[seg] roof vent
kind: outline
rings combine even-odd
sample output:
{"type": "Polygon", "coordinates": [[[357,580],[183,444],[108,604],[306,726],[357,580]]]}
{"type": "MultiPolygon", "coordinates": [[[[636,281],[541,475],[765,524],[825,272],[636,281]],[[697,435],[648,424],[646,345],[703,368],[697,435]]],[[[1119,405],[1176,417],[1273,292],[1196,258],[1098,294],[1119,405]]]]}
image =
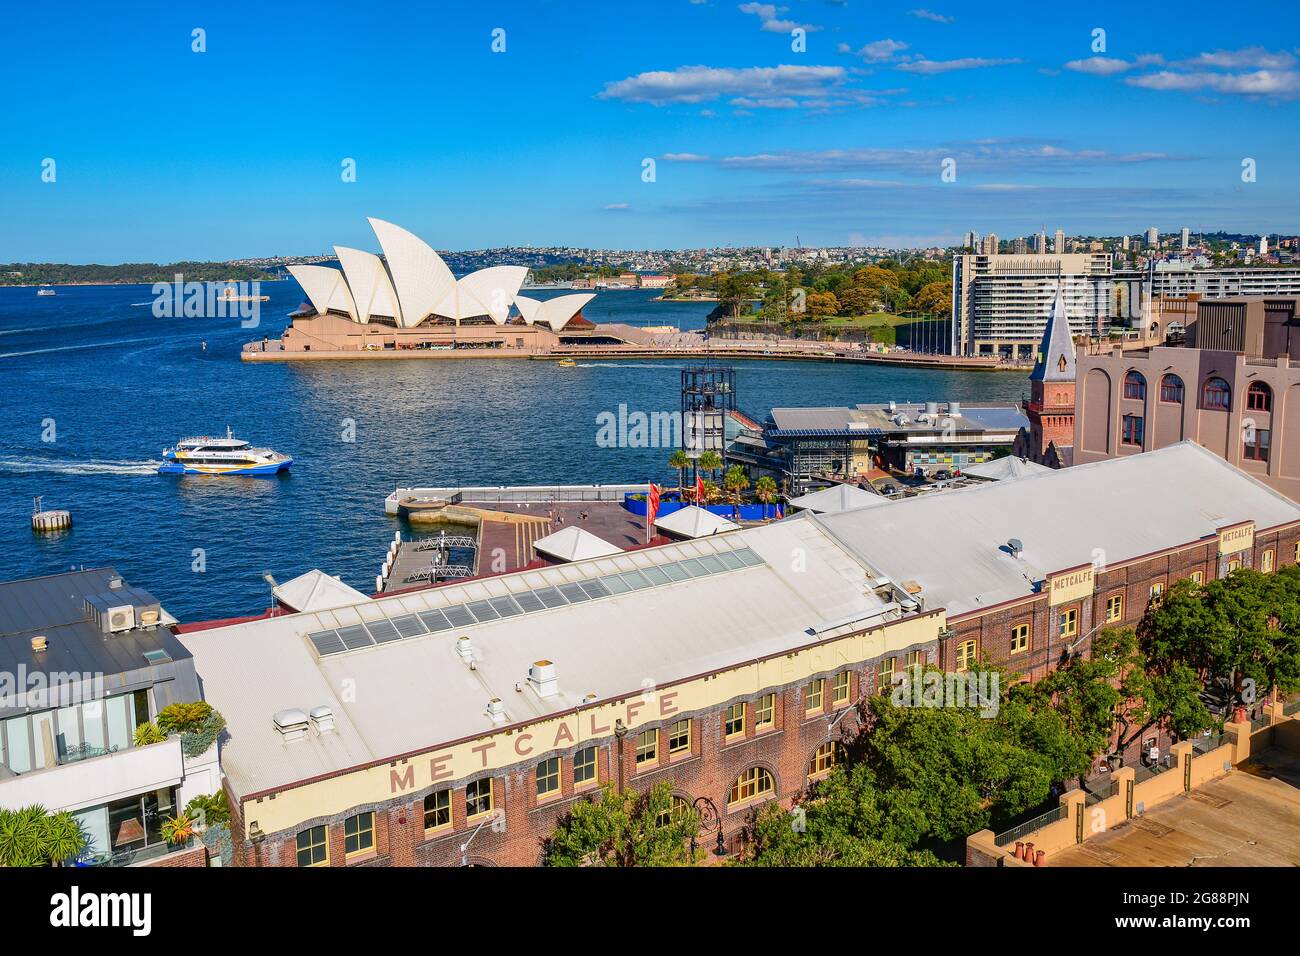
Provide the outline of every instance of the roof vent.
{"type": "Polygon", "coordinates": [[[590,692],[584,696],[584,703],[589,703],[594,702],[597,698],[597,694],[593,692],[590,692]]]}
{"type": "Polygon", "coordinates": [[[937,401],[927,401],[925,405],[925,415],[931,418],[937,417],[939,413],[939,405],[937,401]]]}
{"type": "Polygon", "coordinates": [[[307,714],[296,708],[289,708],[278,712],[272,717],[276,729],[286,743],[302,739],[306,735],[309,723],[307,714]]]}
{"type": "Polygon", "coordinates": [[[555,665],[550,660],[538,660],[531,665],[529,671],[529,682],[540,697],[547,698],[555,695],[558,691],[555,665]]]}
{"type": "Polygon", "coordinates": [[[1019,557],[1022,553],[1024,549],[1023,543],[1019,539],[1013,538],[1007,542],[1006,546],[1013,557],[1019,557]]]}
{"type": "Polygon", "coordinates": [[[494,697],[489,700],[487,707],[488,714],[494,723],[504,723],[506,718],[505,709],[503,701],[499,698],[494,697]]]}
{"type": "Polygon", "coordinates": [[[962,413],[960,401],[950,401],[948,404],[948,413],[950,417],[960,417],[962,413]]]}
{"type": "Polygon", "coordinates": [[[33,652],[44,652],[48,647],[48,641],[47,636],[35,636],[31,638],[31,648],[33,652]]]}
{"type": "Polygon", "coordinates": [[[473,649],[469,636],[462,636],[457,639],[456,646],[456,651],[461,660],[467,663],[473,662],[473,649]]]}
{"type": "Polygon", "coordinates": [[[318,734],[325,734],[335,732],[335,723],[332,708],[327,705],[318,705],[311,710],[309,715],[311,722],[318,734]]]}
{"type": "Polygon", "coordinates": [[[117,590],[122,588],[124,584],[123,579],[119,576],[112,576],[108,582],[108,587],[113,590],[117,590]]]}

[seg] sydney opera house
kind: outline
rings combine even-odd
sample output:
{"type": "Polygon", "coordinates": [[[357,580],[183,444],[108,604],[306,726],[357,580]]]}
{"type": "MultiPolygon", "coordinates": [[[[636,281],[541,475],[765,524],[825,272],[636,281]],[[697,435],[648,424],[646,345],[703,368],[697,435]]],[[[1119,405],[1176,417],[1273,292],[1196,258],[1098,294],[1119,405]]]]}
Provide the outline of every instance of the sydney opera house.
{"type": "Polygon", "coordinates": [[[249,343],[245,358],[260,358],[259,352],[272,352],[265,357],[325,357],[339,353],[408,352],[412,350],[495,350],[523,355],[548,353],[563,344],[625,344],[627,339],[618,326],[597,326],[583,318],[580,310],[594,298],[594,293],[568,294],[541,301],[518,293],[529,271],[522,266],[496,266],[457,278],[436,251],[413,233],[384,220],[369,218],[384,257],[363,250],[334,246],[340,267],[301,265],[288,267],[307,297],[278,343],[249,343]]]}

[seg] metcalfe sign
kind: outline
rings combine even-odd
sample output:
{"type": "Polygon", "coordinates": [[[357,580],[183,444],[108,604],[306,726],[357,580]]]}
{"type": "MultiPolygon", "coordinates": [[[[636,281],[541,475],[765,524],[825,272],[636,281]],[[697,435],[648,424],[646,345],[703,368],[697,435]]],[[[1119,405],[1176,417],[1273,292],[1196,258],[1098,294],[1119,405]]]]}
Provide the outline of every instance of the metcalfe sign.
{"type": "Polygon", "coordinates": [[[1229,555],[1252,549],[1254,544],[1255,525],[1252,521],[1221,529],[1218,534],[1219,541],[1218,550],[1220,555],[1229,555]]]}
{"type": "Polygon", "coordinates": [[[1096,569],[1092,564],[1048,576],[1049,606],[1055,606],[1087,597],[1094,594],[1096,569]]]}

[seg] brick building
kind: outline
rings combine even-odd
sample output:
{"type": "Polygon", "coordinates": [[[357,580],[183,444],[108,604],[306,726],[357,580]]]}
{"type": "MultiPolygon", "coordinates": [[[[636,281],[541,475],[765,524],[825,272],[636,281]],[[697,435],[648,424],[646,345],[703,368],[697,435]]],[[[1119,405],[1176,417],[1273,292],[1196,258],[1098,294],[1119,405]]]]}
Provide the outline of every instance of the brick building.
{"type": "Polygon", "coordinates": [[[1076,353],[1064,298],[1059,288],[1048,317],[1034,367],[1030,374],[1031,394],[1023,406],[1030,423],[1016,438],[1014,453],[1033,462],[1057,468],[1069,466],[1072,462],[1075,428],[1076,353]]]}
{"type": "Polygon", "coordinates": [[[962,671],[990,658],[1036,678],[1070,654],[1084,653],[1101,624],[1134,624],[1154,591],[1183,576],[1217,577],[1240,565],[1269,570],[1297,560],[1300,506],[1186,442],[1151,454],[1048,472],[833,514],[812,515],[672,545],[182,634],[203,678],[206,696],[228,717],[230,736],[222,750],[238,865],[531,865],[540,861],[542,842],[573,801],[604,783],[641,790],[668,779],[679,797],[712,810],[730,849],[753,808],[772,798],[787,801],[834,763],[836,738],[854,728],[855,704],[912,663],[962,671]],[[1158,487],[1155,497],[1130,491],[1158,487]]]}
{"type": "Polygon", "coordinates": [[[1168,325],[1166,311],[1185,324],[1186,347],[1155,346],[1137,351],[1116,349],[1079,356],[1074,460],[1081,463],[1136,454],[1186,440],[1194,441],[1292,498],[1300,501],[1300,421],[1295,408],[1300,399],[1300,299],[1246,298],[1217,300],[1163,300],[1159,327],[1168,325]]]}

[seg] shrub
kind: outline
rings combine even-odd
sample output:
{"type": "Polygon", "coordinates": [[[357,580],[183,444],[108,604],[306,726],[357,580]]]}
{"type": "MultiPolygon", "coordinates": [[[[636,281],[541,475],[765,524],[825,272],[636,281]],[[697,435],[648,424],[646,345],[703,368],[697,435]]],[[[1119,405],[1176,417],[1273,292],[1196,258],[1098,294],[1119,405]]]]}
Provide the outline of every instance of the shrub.
{"type": "Polygon", "coordinates": [[[224,717],[214,709],[210,709],[208,715],[196,729],[181,732],[182,748],[185,755],[192,758],[197,757],[206,752],[215,742],[225,727],[224,717]]]}
{"type": "Polygon", "coordinates": [[[161,826],[160,831],[163,838],[168,844],[175,846],[186,844],[195,834],[195,821],[183,811],[180,815],[166,819],[161,826]]]}
{"type": "Polygon", "coordinates": [[[146,722],[137,726],[134,733],[134,746],[145,746],[162,742],[166,740],[167,735],[154,722],[146,722]]]}
{"type": "Polygon", "coordinates": [[[48,866],[79,857],[86,847],[87,837],[74,817],[66,811],[48,813],[41,805],[34,805],[16,810],[0,809],[0,867],[19,867],[48,866]]]}
{"type": "Polygon", "coordinates": [[[187,804],[184,810],[185,815],[193,819],[198,827],[202,829],[207,829],[217,825],[228,823],[230,819],[230,813],[224,791],[219,791],[212,795],[201,795],[194,798],[187,804]]]}
{"type": "Polygon", "coordinates": [[[172,704],[162,709],[157,718],[158,727],[166,734],[192,732],[198,730],[213,712],[211,705],[204,701],[172,704]]]}

